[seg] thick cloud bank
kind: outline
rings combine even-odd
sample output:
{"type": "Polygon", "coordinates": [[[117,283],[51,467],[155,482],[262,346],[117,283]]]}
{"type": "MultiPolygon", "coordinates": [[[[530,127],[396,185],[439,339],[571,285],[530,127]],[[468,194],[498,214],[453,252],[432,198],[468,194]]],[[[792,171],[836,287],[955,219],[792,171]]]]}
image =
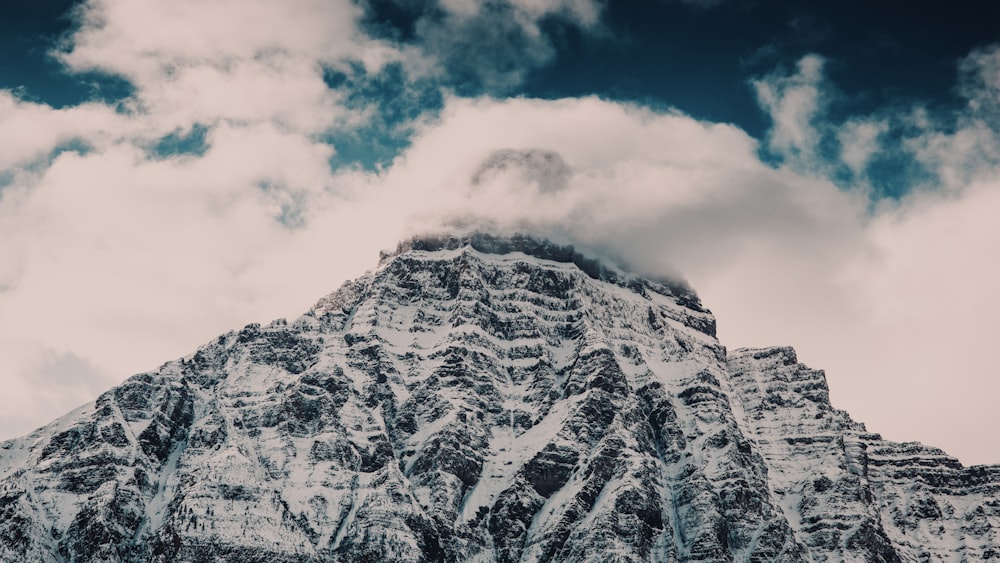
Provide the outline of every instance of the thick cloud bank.
{"type": "MultiPolygon", "coordinates": [[[[405,69],[405,89],[434,77],[462,47],[437,27],[481,25],[500,4],[452,1],[416,27],[419,42],[405,43],[365,31],[364,10],[351,2],[149,2],[94,0],[80,8],[80,28],[59,55],[72,71],[98,70],[125,76],[136,92],[118,107],[97,103],[57,109],[0,92],[0,324],[0,436],[26,432],[129,375],[192,350],[217,334],[250,322],[297,315],[344,280],[374,266],[378,253],[411,233],[479,223],[498,229],[531,231],[615,259],[643,273],[685,277],[719,318],[720,337],[728,346],[792,344],[805,362],[827,369],[836,403],[890,438],[923,441],[946,448],[965,462],[1000,462],[1000,451],[991,436],[1000,416],[987,402],[1000,391],[989,343],[1000,308],[1000,272],[992,258],[999,240],[1000,174],[989,156],[996,145],[997,51],[975,52],[962,64],[968,108],[946,125],[921,116],[918,108],[829,123],[822,57],[809,56],[789,73],[760,77],[753,85],[776,125],[762,143],[732,125],[702,122],[680,113],[595,98],[548,100],[464,97],[444,89],[439,110],[406,122],[411,145],[388,165],[374,171],[329,165],[337,155],[336,132],[363,126],[379,116],[326,79],[331,69],[372,76],[393,65],[405,69]],[[920,164],[919,188],[898,199],[872,199],[881,180],[872,164],[891,156],[920,164]]],[[[522,0],[502,5],[518,27],[519,44],[544,62],[547,42],[538,21],[555,17],[585,29],[597,28],[600,10],[589,2],[538,3],[522,0]]],[[[505,72],[479,79],[509,83],[519,75],[505,72]]]]}

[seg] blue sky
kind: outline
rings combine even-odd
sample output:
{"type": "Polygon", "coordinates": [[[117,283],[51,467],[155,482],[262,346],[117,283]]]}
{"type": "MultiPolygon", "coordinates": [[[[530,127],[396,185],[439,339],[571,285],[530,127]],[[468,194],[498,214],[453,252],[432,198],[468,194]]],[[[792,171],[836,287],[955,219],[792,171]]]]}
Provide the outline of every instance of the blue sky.
{"type": "Polygon", "coordinates": [[[988,2],[804,2],[533,0],[84,0],[46,0],[0,7],[0,279],[0,377],[7,388],[0,405],[0,437],[27,432],[132,374],[188,352],[219,333],[251,322],[298,315],[340,282],[373,267],[378,251],[417,231],[447,229],[458,222],[502,230],[529,230],[627,264],[648,274],[684,276],[719,317],[720,335],[726,346],[794,344],[805,362],[828,370],[835,402],[892,439],[928,441],[972,462],[1000,462],[1000,450],[990,437],[1000,418],[988,401],[1000,388],[990,349],[1000,273],[991,259],[1000,240],[1000,45],[996,7],[988,2]]]}

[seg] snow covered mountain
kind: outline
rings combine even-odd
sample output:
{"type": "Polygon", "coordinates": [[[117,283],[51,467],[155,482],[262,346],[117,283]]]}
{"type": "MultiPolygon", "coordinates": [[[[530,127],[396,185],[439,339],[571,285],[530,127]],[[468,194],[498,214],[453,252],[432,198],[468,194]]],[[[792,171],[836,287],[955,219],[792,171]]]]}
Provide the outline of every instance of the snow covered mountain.
{"type": "Polygon", "coordinates": [[[567,248],[520,236],[506,238],[478,235],[413,238],[383,258],[377,270],[345,285],[294,322],[281,320],[224,334],[195,353],[137,376],[29,436],[0,444],[0,561],[278,561],[979,561],[1000,558],[1000,467],[964,467],[941,451],[913,443],[888,443],[830,405],[824,374],[801,365],[790,348],[727,351],[714,337],[715,320],[684,284],[645,280],[592,261],[567,248]]]}

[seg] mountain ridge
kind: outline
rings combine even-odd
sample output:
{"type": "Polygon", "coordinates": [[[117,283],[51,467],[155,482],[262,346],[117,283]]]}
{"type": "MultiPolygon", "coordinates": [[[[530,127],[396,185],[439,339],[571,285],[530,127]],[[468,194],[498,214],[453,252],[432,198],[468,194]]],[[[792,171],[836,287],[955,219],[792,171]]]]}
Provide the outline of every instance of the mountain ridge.
{"type": "Polygon", "coordinates": [[[472,234],[417,237],[382,255],[378,268],[321,299],[303,317],[230,331],[185,357],[124,381],[91,403],[24,437],[0,444],[0,559],[48,561],[548,561],[902,561],[1000,558],[1000,466],[965,467],[934,447],[887,442],[831,405],[824,373],[801,365],[790,347],[726,350],[715,337],[715,320],[686,283],[643,279],[587,258],[573,249],[526,236],[472,234]]]}

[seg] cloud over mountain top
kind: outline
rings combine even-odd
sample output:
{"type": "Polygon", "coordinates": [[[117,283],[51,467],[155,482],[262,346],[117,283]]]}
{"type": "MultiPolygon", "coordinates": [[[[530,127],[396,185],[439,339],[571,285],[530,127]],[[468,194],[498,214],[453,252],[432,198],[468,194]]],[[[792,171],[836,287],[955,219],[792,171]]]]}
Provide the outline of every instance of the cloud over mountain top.
{"type": "Polygon", "coordinates": [[[608,256],[646,273],[686,277],[720,319],[724,340],[745,345],[795,344],[807,362],[829,368],[836,401],[895,438],[942,440],[933,418],[915,414],[933,408],[969,427],[970,437],[1000,423],[986,403],[994,384],[977,374],[990,373],[989,321],[1000,309],[993,292],[1000,275],[987,259],[1000,236],[991,215],[998,192],[996,48],[984,48],[963,58],[961,88],[967,106],[944,117],[916,104],[867,114],[836,115],[838,96],[821,55],[807,55],[793,69],[757,76],[753,87],[773,122],[770,135],[759,141],[735,125],[701,120],[676,110],[589,96],[548,100],[501,96],[552,59],[560,25],[588,34],[602,34],[602,5],[591,2],[451,2],[395,5],[398,26],[376,18],[379,2],[172,2],[92,0],[77,8],[78,27],[57,54],[71,72],[98,71],[123,76],[135,90],[123,100],[57,108],[0,91],[0,341],[6,388],[0,426],[16,434],[71,407],[111,383],[190,349],[215,334],[259,319],[296,315],[343,280],[373,266],[372,257],[412,233],[470,221],[528,231],[608,256]],[[367,167],[351,161],[346,139],[366,137],[363,141],[401,147],[392,158],[367,167]],[[891,392],[914,411],[881,415],[861,388],[891,392]],[[898,176],[915,189],[897,194],[884,183],[898,176]],[[915,385],[896,387],[900,375],[915,385]]]}

